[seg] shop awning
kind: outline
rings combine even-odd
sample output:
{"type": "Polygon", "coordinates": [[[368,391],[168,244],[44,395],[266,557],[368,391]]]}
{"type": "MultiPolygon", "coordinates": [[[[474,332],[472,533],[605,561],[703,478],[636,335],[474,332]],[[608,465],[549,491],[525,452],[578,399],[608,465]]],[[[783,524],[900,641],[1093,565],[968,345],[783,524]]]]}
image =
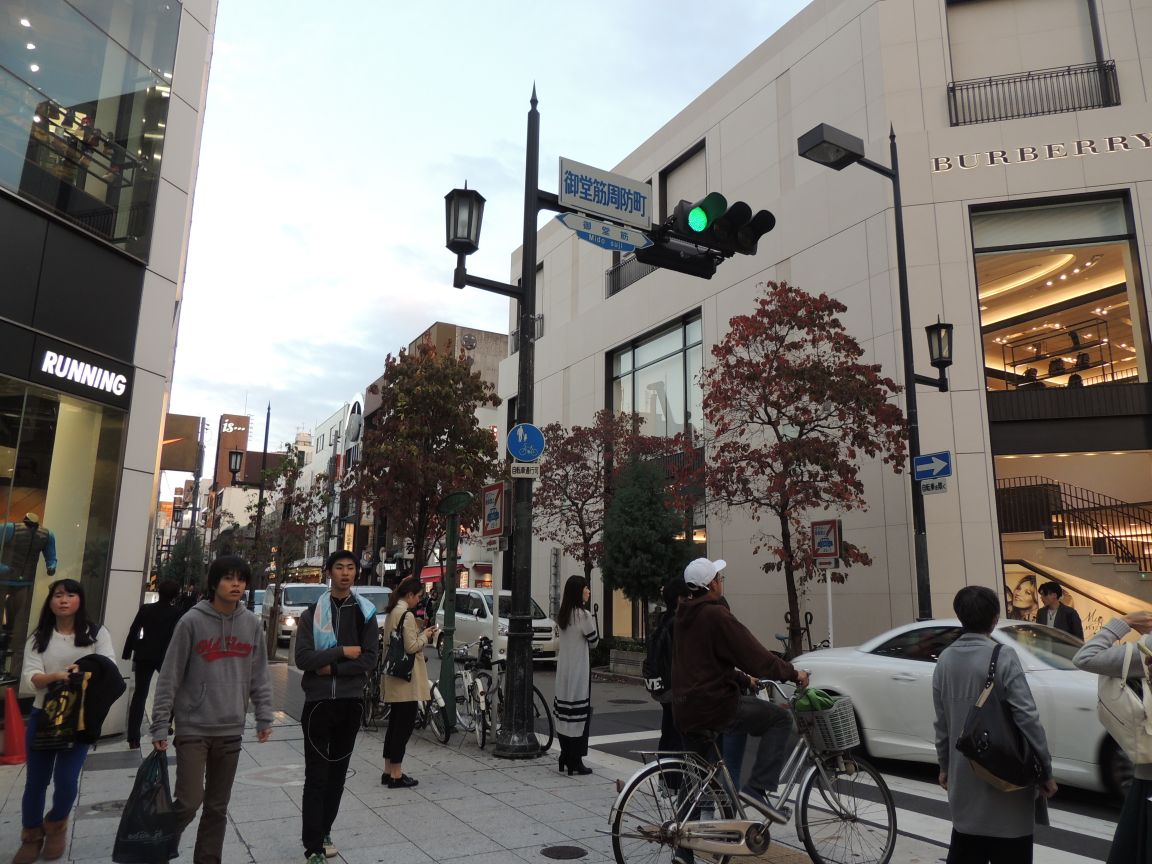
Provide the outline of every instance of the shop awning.
{"type": "Polygon", "coordinates": [[[420,574],[420,578],[423,583],[433,583],[441,581],[442,575],[441,567],[438,565],[430,565],[422,568],[420,574]]]}
{"type": "Polygon", "coordinates": [[[491,573],[493,569],[493,565],[491,563],[483,562],[473,562],[470,566],[473,571],[480,573],[491,573]]]}

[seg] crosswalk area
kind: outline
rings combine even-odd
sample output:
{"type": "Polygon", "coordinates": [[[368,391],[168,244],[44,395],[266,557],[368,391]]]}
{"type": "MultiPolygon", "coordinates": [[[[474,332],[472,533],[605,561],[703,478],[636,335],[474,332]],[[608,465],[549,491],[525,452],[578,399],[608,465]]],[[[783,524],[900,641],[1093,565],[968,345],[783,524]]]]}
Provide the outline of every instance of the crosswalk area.
{"type": "MultiPolygon", "coordinates": [[[[1036,827],[1034,861],[1038,864],[1096,864],[1106,859],[1115,827],[1115,819],[1101,818],[1098,807],[1084,807],[1076,801],[1065,803],[1058,796],[1049,806],[1049,825],[1036,827]]],[[[938,849],[938,857],[918,860],[935,862],[944,860],[952,827],[950,819],[946,792],[935,783],[901,773],[901,763],[886,763],[878,765],[893,796],[897,809],[899,837],[938,849]]],[[[641,759],[638,751],[656,749],[658,734],[648,730],[591,736],[588,743],[592,750],[639,764],[641,759]]],[[[898,853],[903,843],[898,839],[898,853]]]]}

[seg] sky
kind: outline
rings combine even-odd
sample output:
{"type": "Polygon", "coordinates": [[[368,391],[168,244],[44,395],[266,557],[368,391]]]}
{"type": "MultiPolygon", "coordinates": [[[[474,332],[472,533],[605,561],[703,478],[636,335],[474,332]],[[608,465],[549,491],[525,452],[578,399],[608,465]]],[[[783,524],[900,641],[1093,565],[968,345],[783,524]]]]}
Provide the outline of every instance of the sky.
{"type": "MultiPolygon", "coordinates": [[[[249,449],[261,448],[266,404],[271,404],[270,451],[313,428],[381,374],[386,355],[404,347],[436,320],[506,333],[509,301],[489,292],[451,287],[454,256],[444,248],[444,194],[465,182],[487,198],[480,248],[468,261],[469,273],[509,282],[510,257],[522,233],[525,124],[532,87],[536,86],[541,116],[540,188],[556,192],[559,156],[609,170],[807,4],[801,0],[703,4],[672,0],[571,4],[541,0],[417,3],[346,0],[322,4],[291,0],[220,0],[200,156],[170,410],[208,418],[206,469],[210,472],[220,414],[254,414],[249,449]]],[[[162,500],[184,476],[166,472],[162,500]]]]}

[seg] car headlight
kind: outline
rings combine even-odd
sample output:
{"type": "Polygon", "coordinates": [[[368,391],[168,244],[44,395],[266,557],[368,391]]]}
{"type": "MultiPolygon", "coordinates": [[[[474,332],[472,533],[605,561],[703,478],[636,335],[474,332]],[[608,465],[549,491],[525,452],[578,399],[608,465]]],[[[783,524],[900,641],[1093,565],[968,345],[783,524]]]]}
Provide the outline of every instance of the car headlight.
{"type": "Polygon", "coordinates": [[[554,626],[554,638],[558,638],[559,636],[559,630],[558,626],[554,626]]]}
{"type": "Polygon", "coordinates": [[[296,622],[294,617],[290,615],[284,615],[281,619],[283,625],[290,628],[295,626],[296,622]]]}

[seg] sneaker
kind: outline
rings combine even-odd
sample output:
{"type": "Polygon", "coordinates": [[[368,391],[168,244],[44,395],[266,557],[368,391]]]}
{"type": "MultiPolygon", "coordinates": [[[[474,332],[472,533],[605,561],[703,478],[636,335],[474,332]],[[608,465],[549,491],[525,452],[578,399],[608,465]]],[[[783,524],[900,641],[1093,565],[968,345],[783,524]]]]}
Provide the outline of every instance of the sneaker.
{"type": "Polygon", "coordinates": [[[740,797],[744,802],[750,804],[762,813],[770,820],[779,824],[786,824],[790,819],[790,812],[776,808],[769,800],[767,792],[748,786],[741,790],[740,797]]]}
{"type": "Polygon", "coordinates": [[[319,853],[314,853],[305,859],[305,864],[326,864],[326,860],[323,854],[319,853]]]}
{"type": "Polygon", "coordinates": [[[333,842],[330,834],[327,834],[323,839],[324,854],[325,858],[335,858],[338,854],[338,849],[333,842]]]}

